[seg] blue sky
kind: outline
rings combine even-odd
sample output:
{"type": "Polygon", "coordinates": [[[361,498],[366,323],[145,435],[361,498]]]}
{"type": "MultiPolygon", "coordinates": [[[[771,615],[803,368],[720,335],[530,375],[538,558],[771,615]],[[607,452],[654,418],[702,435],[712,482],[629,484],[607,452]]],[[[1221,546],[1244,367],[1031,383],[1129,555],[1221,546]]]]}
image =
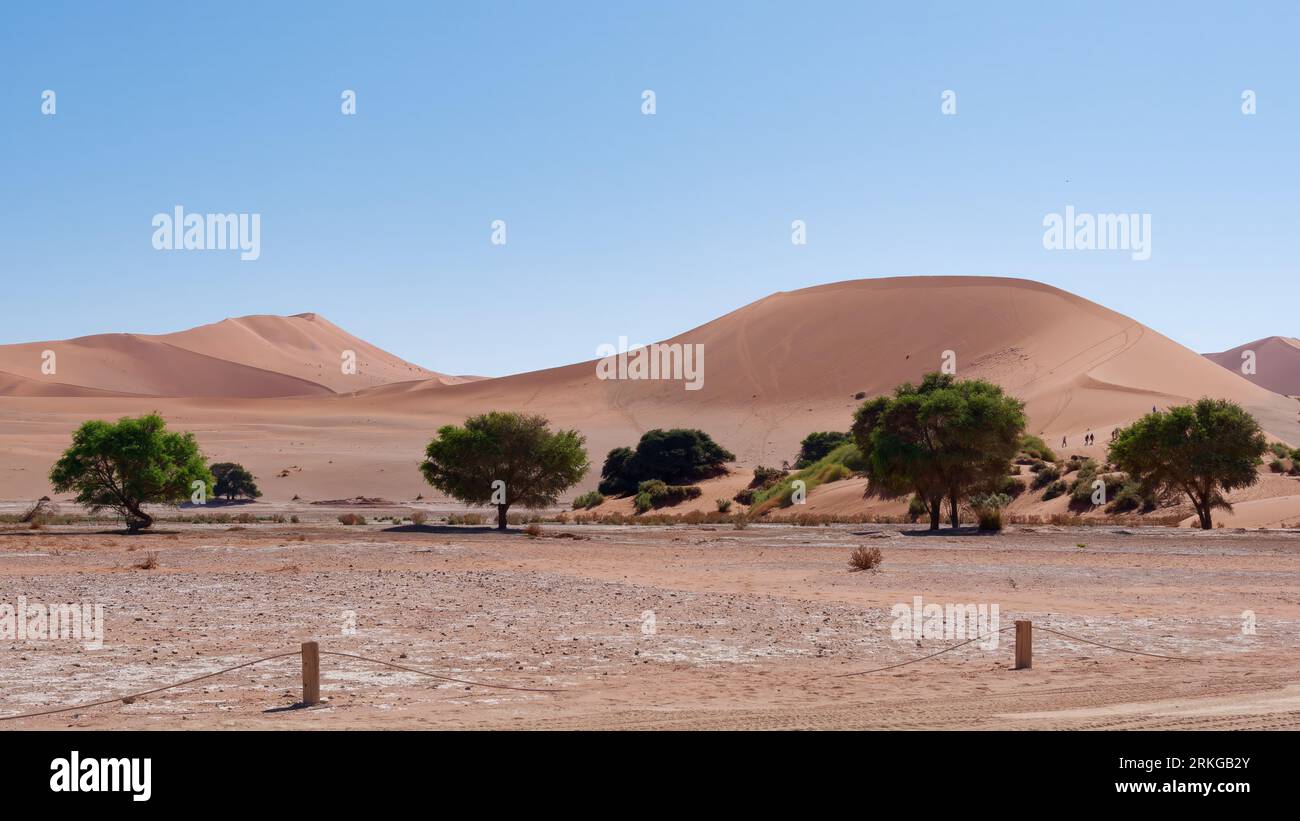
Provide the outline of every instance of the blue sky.
{"type": "Polygon", "coordinates": [[[109,332],[168,332],[238,314],[317,311],[359,336],[433,370],[498,375],[592,358],[599,343],[666,338],[773,292],[851,278],[915,274],[1002,274],[1046,281],[1123,312],[1197,350],[1221,350],[1269,334],[1299,335],[1296,237],[1300,235],[1300,12],[1293,3],[1198,4],[744,3],[251,3],[9,4],[0,14],[0,261],[5,297],[0,343],[109,332]],[[263,251],[255,263],[225,251],[154,251],[151,218],[180,204],[193,211],[260,213],[263,251]],[[1122,251],[1045,251],[1042,218],[1070,204],[1082,212],[1151,214],[1152,258],[1140,263],[1122,251]],[[808,245],[790,243],[791,220],[807,221],[808,245]],[[493,219],[507,220],[508,244],[490,244],[493,219]],[[342,90],[357,91],[357,115],[340,114],[342,90]],[[940,113],[943,90],[957,92],[957,116],[940,113]],[[42,90],[57,92],[57,114],[41,114],[42,90]],[[1254,90],[1259,113],[1241,114],[1242,90],[1254,90]],[[641,114],[642,90],[655,90],[657,114],[641,114]]]}

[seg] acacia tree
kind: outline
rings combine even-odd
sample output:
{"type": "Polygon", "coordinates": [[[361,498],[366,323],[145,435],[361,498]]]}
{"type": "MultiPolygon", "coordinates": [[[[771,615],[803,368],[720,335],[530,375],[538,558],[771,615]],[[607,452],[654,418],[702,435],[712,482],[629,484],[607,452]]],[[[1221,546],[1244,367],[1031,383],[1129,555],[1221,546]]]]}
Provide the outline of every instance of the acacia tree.
{"type": "Polygon", "coordinates": [[[1233,510],[1223,494],[1234,489],[1251,486],[1258,481],[1257,465],[1267,449],[1267,442],[1255,418],[1232,401],[1202,398],[1193,405],[1175,406],[1164,412],[1153,412],[1117,432],[1108,452],[1108,459],[1140,483],[1144,493],[1154,495],[1167,491],[1184,492],[1191,501],[1202,529],[1212,529],[1212,509],[1233,510]]]}
{"type": "Polygon", "coordinates": [[[192,434],[167,432],[163,418],[156,413],[135,418],[124,417],[113,423],[101,420],[86,421],[74,434],[72,445],[51,469],[49,479],[57,493],[76,491],[76,501],[94,512],[111,509],[123,516],[130,531],[135,532],[150,527],[154,519],[142,509],[147,503],[179,503],[191,495],[194,481],[202,481],[210,488],[214,481],[192,434]]]}
{"type": "Polygon", "coordinates": [[[426,459],[419,467],[426,480],[436,488],[466,503],[477,505],[494,504],[497,508],[499,529],[507,529],[509,507],[516,504],[539,507],[555,504],[560,494],[581,480],[589,467],[583,437],[574,430],[550,431],[548,420],[541,416],[495,411],[467,419],[463,426],[445,425],[426,449],[426,459]]]}
{"type": "Polygon", "coordinates": [[[973,492],[988,490],[1005,475],[1018,446],[1025,423],[1022,402],[1004,394],[1001,388],[984,380],[956,380],[949,374],[928,373],[918,387],[906,382],[895,389],[893,396],[868,399],[856,412],[851,432],[867,466],[870,493],[891,499],[914,492],[930,514],[930,530],[938,530],[945,498],[950,502],[950,521],[955,528],[959,523],[958,504],[973,492]]]}
{"type": "Polygon", "coordinates": [[[255,477],[239,463],[222,462],[211,465],[210,470],[215,480],[215,484],[212,492],[214,497],[224,497],[231,501],[240,496],[252,499],[259,498],[262,494],[255,482],[255,477]]]}

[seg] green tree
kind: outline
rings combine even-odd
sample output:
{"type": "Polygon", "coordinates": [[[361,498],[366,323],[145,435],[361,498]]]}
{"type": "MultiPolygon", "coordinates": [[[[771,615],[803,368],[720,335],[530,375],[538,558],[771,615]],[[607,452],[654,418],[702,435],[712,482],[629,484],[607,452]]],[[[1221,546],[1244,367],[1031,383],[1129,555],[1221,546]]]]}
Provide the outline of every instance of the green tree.
{"type": "Polygon", "coordinates": [[[240,497],[255,499],[262,495],[255,482],[255,477],[240,464],[224,462],[212,464],[209,469],[216,481],[212,492],[215,497],[224,497],[230,500],[240,497]]]}
{"type": "Polygon", "coordinates": [[[870,399],[857,409],[851,433],[866,462],[870,493],[893,499],[913,492],[930,514],[930,530],[938,529],[945,499],[950,503],[950,522],[957,527],[959,502],[974,492],[996,490],[1017,451],[1025,420],[1022,402],[1004,394],[1001,388],[984,380],[956,380],[948,374],[928,373],[919,386],[906,383],[895,389],[893,396],[870,399]]]}
{"type": "Polygon", "coordinates": [[[419,467],[426,480],[436,488],[466,503],[478,505],[496,504],[498,514],[498,529],[506,530],[508,509],[514,504],[539,507],[555,504],[560,494],[582,479],[589,467],[583,436],[572,430],[550,431],[548,420],[540,416],[495,411],[467,419],[463,426],[445,425],[426,449],[426,459],[419,467]]]}
{"type": "Polygon", "coordinates": [[[144,504],[180,503],[191,495],[193,482],[202,481],[210,488],[214,482],[192,434],[167,432],[163,418],[155,413],[135,418],[125,417],[114,423],[101,420],[86,421],[74,434],[72,445],[51,469],[49,479],[57,493],[76,492],[76,501],[94,512],[109,509],[121,514],[131,532],[151,527],[154,519],[142,509],[144,504]]]}
{"type": "Polygon", "coordinates": [[[602,471],[601,492],[612,495],[636,492],[641,481],[660,480],[668,484],[687,484],[725,472],[725,463],[735,459],[734,454],[719,445],[703,430],[677,428],[668,430],[654,429],[643,434],[634,451],[626,447],[613,449],[607,457],[602,471]]]}
{"type": "Polygon", "coordinates": [[[1165,491],[1184,492],[1191,501],[1202,529],[1212,529],[1212,509],[1233,510],[1224,495],[1228,491],[1253,485],[1258,481],[1257,464],[1267,450],[1267,442],[1255,418],[1232,401],[1202,398],[1193,405],[1175,406],[1163,412],[1153,412],[1118,432],[1109,447],[1109,460],[1139,483],[1144,493],[1153,497],[1165,491]]]}
{"type": "Polygon", "coordinates": [[[835,431],[831,432],[814,432],[809,434],[802,440],[795,464],[795,469],[802,469],[818,461],[844,442],[849,441],[851,437],[848,433],[835,431]]]}

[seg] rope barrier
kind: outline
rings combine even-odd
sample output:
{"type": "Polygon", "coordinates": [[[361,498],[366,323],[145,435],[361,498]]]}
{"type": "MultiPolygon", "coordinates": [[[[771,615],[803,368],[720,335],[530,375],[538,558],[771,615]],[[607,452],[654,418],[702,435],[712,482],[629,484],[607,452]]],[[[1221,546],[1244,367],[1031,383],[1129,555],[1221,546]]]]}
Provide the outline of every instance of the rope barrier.
{"type": "Polygon", "coordinates": [[[849,677],[861,675],[865,675],[905,666],[938,656],[979,640],[1003,633],[1016,628],[1012,625],[992,633],[978,636],[943,649],[937,652],[928,655],[895,664],[869,670],[835,675],[830,677],[834,678],[849,677]]]}
{"type": "MultiPolygon", "coordinates": [[[[301,651],[297,650],[264,657],[153,689],[75,705],[0,717],[0,721],[17,720],[92,708],[120,701],[126,703],[145,696],[179,687],[272,660],[301,655],[301,651]]],[[[320,654],[351,658],[391,667],[445,681],[488,688],[530,692],[565,692],[559,689],[529,688],[479,682],[440,675],[378,659],[342,652],[321,650],[320,654]]]]}
{"type": "Polygon", "coordinates": [[[182,686],[264,662],[296,655],[300,655],[300,651],[292,651],[257,659],[224,669],[153,689],[88,703],[10,716],[0,716],[0,721],[13,720],[48,715],[82,709],[87,709],[119,701],[128,702],[144,696],[182,686]]]}
{"type": "Polygon", "coordinates": [[[527,692],[565,692],[560,689],[532,688],[493,684],[470,681],[452,677],[443,676],[386,661],[343,652],[320,650],[321,655],[330,655],[356,659],[387,666],[397,669],[418,674],[445,681],[490,688],[527,692]]]}
{"type": "Polygon", "coordinates": [[[1135,650],[1116,647],[1058,631],[1035,624],[1034,629],[1054,634],[1066,638],[1120,652],[1171,660],[1194,662],[1199,662],[1203,659],[1178,656],[1164,655],[1135,650]]]}
{"type": "MultiPolygon", "coordinates": [[[[120,701],[126,703],[145,696],[183,686],[269,661],[300,655],[302,651],[290,651],[248,661],[237,665],[170,684],[143,691],[87,703],[7,716],[0,716],[0,721],[17,720],[92,708],[120,701]]],[[[487,688],[524,692],[557,693],[566,691],[555,688],[531,688],[481,682],[441,675],[388,661],[344,652],[321,650],[320,654],[359,660],[425,676],[443,681],[487,688]]],[[[1015,629],[1014,624],[995,632],[974,637],[927,655],[874,669],[833,675],[828,678],[842,678],[872,674],[906,666],[939,656],[975,642],[1015,629]]],[[[1035,629],[1065,638],[1119,652],[1177,661],[1199,662],[1203,659],[1159,654],[1113,646],[1035,624],[1035,629]]]]}

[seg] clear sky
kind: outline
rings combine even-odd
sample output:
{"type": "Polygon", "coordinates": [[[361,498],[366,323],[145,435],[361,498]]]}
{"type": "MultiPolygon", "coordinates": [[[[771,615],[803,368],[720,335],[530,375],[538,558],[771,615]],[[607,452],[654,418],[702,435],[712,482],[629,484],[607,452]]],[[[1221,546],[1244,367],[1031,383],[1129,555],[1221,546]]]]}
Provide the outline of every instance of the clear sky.
{"type": "Polygon", "coordinates": [[[662,340],[768,294],[837,280],[908,274],[1015,275],[1049,282],[1127,314],[1199,351],[1220,350],[1270,334],[1300,336],[1300,263],[1300,8],[1294,3],[954,3],[596,2],[371,3],[7,3],[0,15],[0,343],[119,331],[166,332],[241,314],[316,311],[361,337],[436,371],[497,375],[590,359],[601,342],[662,340]],[[260,213],[261,258],[244,263],[234,251],[155,251],[151,218],[179,204],[192,211],[260,213]],[[1043,218],[1070,205],[1082,212],[1150,214],[1152,255],[1142,263],[1123,251],[1045,251],[1043,218]],[[807,245],[790,243],[793,219],[807,222],[807,245]],[[340,113],[342,90],[356,90],[356,115],[340,113]],[[489,242],[495,219],[507,221],[507,245],[489,242]],[[956,91],[957,115],[941,113],[941,93],[956,91]],[[1243,90],[1256,92],[1257,114],[1242,114],[1243,90]],[[56,114],[41,113],[43,90],[55,90],[56,114]],[[656,114],[642,114],[643,90],[656,92],[656,114]]]}

